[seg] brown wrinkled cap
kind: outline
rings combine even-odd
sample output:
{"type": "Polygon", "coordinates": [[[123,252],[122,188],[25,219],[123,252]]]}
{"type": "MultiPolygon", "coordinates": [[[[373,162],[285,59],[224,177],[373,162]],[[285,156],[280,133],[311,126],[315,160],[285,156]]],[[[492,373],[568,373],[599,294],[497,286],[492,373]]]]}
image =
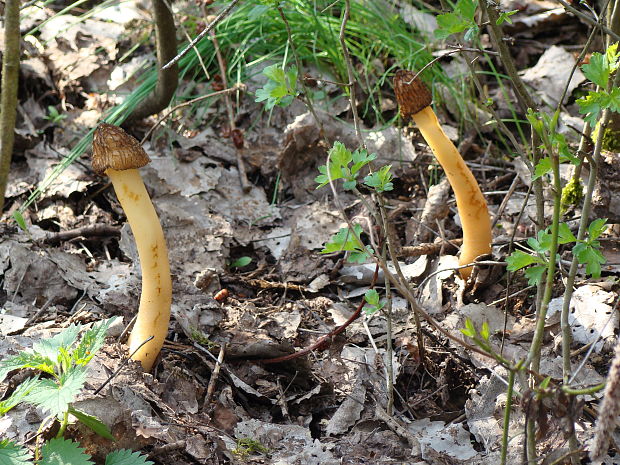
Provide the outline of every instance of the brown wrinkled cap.
{"type": "Polygon", "coordinates": [[[415,78],[416,73],[408,70],[398,70],[394,78],[394,89],[396,98],[400,108],[400,112],[403,117],[409,117],[419,112],[432,103],[432,96],[428,88],[422,82],[419,78],[415,78]]]}
{"type": "Polygon", "coordinates": [[[149,163],[150,159],[138,141],[119,127],[105,123],[101,123],[95,131],[93,139],[92,165],[93,171],[99,174],[104,173],[107,169],[122,170],[133,169],[142,167],[149,163]]]}

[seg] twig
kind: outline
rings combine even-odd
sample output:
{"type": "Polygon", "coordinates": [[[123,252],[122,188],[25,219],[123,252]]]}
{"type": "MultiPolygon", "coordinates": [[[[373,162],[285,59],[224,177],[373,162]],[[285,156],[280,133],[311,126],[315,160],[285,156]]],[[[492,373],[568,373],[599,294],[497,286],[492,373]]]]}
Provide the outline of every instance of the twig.
{"type": "Polygon", "coordinates": [[[174,65],[191,49],[208,33],[220,22],[228,15],[239,1],[240,0],[232,0],[230,4],[220,12],[212,22],[193,40],[177,55],[175,57],[162,67],[162,69],[167,69],[174,65]]]}
{"type": "Polygon", "coordinates": [[[101,223],[77,228],[64,231],[47,233],[43,240],[46,243],[54,244],[80,237],[89,238],[87,237],[110,236],[116,236],[120,234],[120,227],[101,223]]]}
{"type": "Polygon", "coordinates": [[[203,405],[206,406],[205,407],[209,405],[215,388],[216,382],[218,378],[221,366],[225,357],[226,345],[222,344],[220,348],[220,351],[210,378],[209,381],[203,405]]]}

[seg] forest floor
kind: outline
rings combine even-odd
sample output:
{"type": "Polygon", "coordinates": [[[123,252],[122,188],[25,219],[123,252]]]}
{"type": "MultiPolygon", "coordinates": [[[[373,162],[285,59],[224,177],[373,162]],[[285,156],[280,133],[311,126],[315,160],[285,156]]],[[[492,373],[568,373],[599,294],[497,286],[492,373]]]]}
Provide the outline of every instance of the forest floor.
{"type": "MultiPolygon", "coordinates": [[[[111,337],[92,362],[85,388],[73,404],[104,420],[119,441],[105,441],[79,423],[70,427],[65,435],[77,440],[99,462],[107,451],[124,447],[145,452],[153,462],[170,464],[223,463],[318,464],[406,463],[476,464],[499,463],[507,373],[495,360],[469,351],[442,336],[424,322],[419,335],[409,303],[395,292],[389,312],[363,313],[341,334],[303,357],[277,363],[264,361],[302,350],[349,319],[372,283],[375,264],[346,264],[342,254],[320,254],[329,238],[346,225],[328,187],[317,190],[315,179],[327,153],[316,121],[300,101],[265,112],[252,94],[265,83],[261,74],[247,79],[245,91],[233,97],[235,120],[244,133],[245,145],[240,154],[226,134],[226,106],[223,98],[202,109],[203,121],[188,121],[181,109],[143,144],[152,162],[141,171],[161,219],[168,244],[173,281],[172,318],[160,361],[150,375],[135,362],[126,363],[126,346],[118,338],[137,310],[140,293],[140,268],[130,228],[108,180],[93,173],[88,152],[65,170],[23,214],[29,231],[19,229],[11,216],[87,131],[97,125],[105,111],[135,86],[131,68],[152,54],[152,47],[140,46],[133,60],[118,61],[149,16],[147,10],[127,1],[78,22],[71,14],[54,17],[51,8],[38,8],[23,20],[22,31],[41,26],[24,44],[28,58],[22,62],[17,137],[0,243],[1,299],[0,360],[75,323],[86,324],[121,315],[111,329],[111,337]],[[243,158],[248,184],[243,186],[238,169],[238,154],[243,158]],[[393,383],[394,412],[388,410],[390,370],[393,383]],[[92,392],[122,368],[97,395],[92,392]]],[[[427,244],[427,254],[403,253],[401,267],[422,307],[447,331],[460,338],[466,319],[489,325],[493,346],[510,360],[525,358],[533,335],[535,289],[520,272],[507,276],[503,262],[515,243],[534,235],[535,199],[527,195],[532,178],[522,162],[502,151],[488,113],[477,107],[478,122],[463,121],[448,102],[437,107],[446,132],[452,137],[481,185],[494,220],[493,259],[499,264],[480,267],[468,284],[456,272],[458,248],[445,241],[461,238],[452,192],[447,182],[436,182],[440,173],[428,147],[413,126],[363,127],[369,153],[377,153],[377,165],[392,164],[395,189],[385,195],[395,239],[403,246],[427,244]]],[[[552,2],[537,1],[521,7],[506,30],[514,39],[513,54],[526,82],[541,102],[556,103],[561,93],[557,83],[570,73],[587,34],[587,26],[552,2]]],[[[618,328],[617,300],[620,253],[613,227],[600,239],[606,262],[601,279],[587,279],[580,271],[571,309],[574,343],[575,385],[590,386],[604,381],[618,328]]],[[[321,100],[315,104],[329,145],[337,139],[353,150],[358,146],[346,97],[321,100]]],[[[566,452],[566,406],[561,396],[551,395],[536,414],[545,419],[538,446],[542,456],[566,452]]],[[[562,380],[560,317],[563,288],[560,281],[549,309],[540,373],[562,380]]],[[[0,419],[0,437],[32,445],[44,414],[23,403],[0,419]]],[[[510,420],[509,463],[521,463],[526,412],[518,399],[510,420]]],[[[369,235],[370,214],[354,195],[339,188],[338,203],[369,235]]],[[[591,436],[599,393],[578,406],[577,438],[584,444],[591,436]]],[[[562,123],[571,144],[576,144],[582,124],[572,96],[563,108],[562,123]]],[[[501,117],[511,117],[503,91],[491,82],[487,90],[501,117]]],[[[440,62],[453,77],[468,73],[462,57],[455,55],[440,62]]],[[[383,87],[383,109],[388,118],[398,111],[389,81],[383,87]]],[[[178,93],[207,94],[211,84],[181,81],[178,93]]],[[[126,129],[140,141],[157,118],[150,118],[126,129]]],[[[565,222],[574,227],[581,212],[574,207],[565,214],[565,222]]],[[[577,69],[569,94],[586,81],[577,69]]],[[[325,94],[342,95],[337,86],[323,83],[325,94]]],[[[395,11],[408,19],[413,10],[404,7],[395,11]]],[[[314,78],[329,80],[319,70],[309,69],[314,78]]],[[[377,288],[384,293],[382,274],[377,288]]],[[[432,16],[416,16],[432,23],[432,16]]]]}

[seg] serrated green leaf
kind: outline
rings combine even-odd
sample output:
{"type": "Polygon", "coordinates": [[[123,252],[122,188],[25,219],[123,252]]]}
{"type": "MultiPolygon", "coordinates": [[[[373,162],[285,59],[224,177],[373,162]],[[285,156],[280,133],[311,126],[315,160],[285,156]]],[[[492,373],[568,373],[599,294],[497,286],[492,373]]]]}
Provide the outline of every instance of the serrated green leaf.
{"type": "Polygon", "coordinates": [[[385,165],[375,172],[368,175],[364,178],[364,183],[368,186],[375,189],[377,192],[381,192],[393,190],[392,175],[390,171],[392,165],[385,165]]]}
{"type": "Polygon", "coordinates": [[[277,64],[272,65],[268,66],[263,69],[262,74],[266,76],[269,79],[277,83],[281,84],[285,84],[285,72],[281,65],[277,64]]]}
{"type": "Polygon", "coordinates": [[[607,218],[602,219],[597,219],[592,222],[588,227],[588,240],[591,241],[598,239],[605,230],[607,226],[606,221],[607,223],[607,218]]]}
{"type": "Polygon", "coordinates": [[[61,347],[67,349],[73,345],[77,341],[77,337],[81,327],[73,324],[51,338],[45,339],[33,344],[32,351],[45,357],[53,361],[58,359],[59,350],[61,347]]]}
{"type": "Polygon", "coordinates": [[[454,13],[445,13],[437,16],[437,29],[435,29],[434,34],[437,38],[442,39],[446,38],[453,34],[459,33],[465,30],[469,27],[470,23],[462,19],[454,13]]]}
{"type": "Polygon", "coordinates": [[[379,303],[380,297],[378,292],[374,289],[369,289],[365,294],[364,296],[366,301],[367,302],[372,305],[376,305],[379,303]]]}
{"type": "Polygon", "coordinates": [[[371,154],[368,154],[367,150],[363,149],[358,149],[353,152],[352,156],[352,160],[353,164],[350,171],[354,175],[358,173],[360,169],[367,165],[372,161],[376,159],[377,155],[375,153],[371,154]]]}
{"type": "Polygon", "coordinates": [[[336,141],[333,146],[329,151],[329,158],[332,163],[342,166],[347,166],[351,162],[353,158],[353,154],[346,147],[342,142],[336,141]]]}
{"type": "Polygon", "coordinates": [[[518,270],[535,263],[540,263],[540,258],[524,252],[520,250],[512,251],[512,254],[506,258],[507,268],[508,271],[518,271],[518,270]]]}
{"type": "Polygon", "coordinates": [[[565,244],[578,241],[572,232],[568,224],[564,223],[560,223],[558,229],[558,244],[565,244]]]}
{"type": "Polygon", "coordinates": [[[587,95],[576,100],[579,107],[579,112],[585,115],[584,120],[594,126],[595,126],[602,110],[611,106],[611,99],[608,93],[604,91],[594,92],[596,91],[590,91],[587,95]]]}
{"type": "Polygon", "coordinates": [[[108,426],[104,424],[101,420],[94,416],[69,406],[68,412],[79,420],[83,424],[100,436],[104,438],[112,441],[116,441],[116,439],[112,434],[108,426]]]}
{"type": "Polygon", "coordinates": [[[544,274],[547,268],[547,267],[542,265],[538,265],[529,268],[525,270],[525,274],[528,279],[528,285],[536,285],[541,282],[544,274]]]}
{"type": "Polygon", "coordinates": [[[31,461],[33,457],[31,453],[28,449],[13,442],[7,439],[0,440],[0,465],[29,465],[33,463],[31,461]]]}
{"type": "Polygon", "coordinates": [[[151,465],[154,463],[147,460],[147,457],[136,452],[129,450],[125,449],[121,449],[116,451],[112,452],[106,456],[105,465],[151,465]]]}
{"type": "Polygon", "coordinates": [[[74,363],[80,365],[84,365],[90,361],[94,355],[98,352],[105,342],[106,335],[110,327],[118,317],[112,317],[114,318],[107,319],[95,324],[83,334],[77,346],[70,355],[74,363]]]}
{"type": "Polygon", "coordinates": [[[591,56],[588,64],[582,65],[582,70],[587,79],[588,79],[603,89],[607,88],[610,71],[609,63],[607,57],[595,51],[591,56]]]}
{"type": "Polygon", "coordinates": [[[552,160],[548,157],[543,158],[541,160],[536,164],[534,174],[531,180],[535,180],[543,176],[552,171],[552,160]]]}
{"type": "Polygon", "coordinates": [[[83,366],[75,366],[58,378],[57,382],[49,379],[40,380],[37,386],[23,399],[34,404],[53,415],[59,416],[68,410],[69,405],[79,393],[85,384],[87,368],[83,366]]]}
{"type": "Polygon", "coordinates": [[[578,243],[572,248],[573,253],[577,258],[580,264],[586,264],[586,273],[595,278],[599,278],[601,274],[601,265],[605,263],[606,259],[596,247],[599,243],[595,241],[592,243],[578,243]]]}
{"type": "Polygon", "coordinates": [[[39,465],[92,465],[94,462],[90,460],[91,456],[85,453],[83,448],[79,447],[78,443],[62,438],[54,438],[45,443],[41,449],[42,457],[39,465]]]}
{"type": "Polygon", "coordinates": [[[39,384],[39,380],[38,375],[37,377],[29,378],[18,385],[12,394],[6,399],[0,402],[0,416],[4,415],[10,410],[16,406],[39,384]]]}
{"type": "Polygon", "coordinates": [[[54,361],[40,355],[24,351],[17,355],[0,361],[0,382],[2,382],[11,371],[20,369],[29,368],[42,371],[54,375],[55,373],[54,366],[54,361]]]}
{"type": "Polygon", "coordinates": [[[370,254],[373,252],[372,248],[368,247],[369,251],[362,250],[358,250],[352,251],[348,254],[347,262],[352,263],[364,264],[370,258],[370,254]]]}

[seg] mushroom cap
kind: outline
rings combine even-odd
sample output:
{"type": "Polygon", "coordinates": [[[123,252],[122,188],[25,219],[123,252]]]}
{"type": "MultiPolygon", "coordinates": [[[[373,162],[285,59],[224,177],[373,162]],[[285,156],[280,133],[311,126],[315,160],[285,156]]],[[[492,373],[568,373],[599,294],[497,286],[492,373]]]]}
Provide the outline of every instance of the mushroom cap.
{"type": "Polygon", "coordinates": [[[92,158],[92,168],[96,173],[101,174],[108,169],[121,170],[133,169],[142,167],[149,163],[150,159],[138,141],[119,127],[105,123],[101,123],[94,132],[92,158]]]}
{"type": "Polygon", "coordinates": [[[424,84],[416,75],[415,71],[403,70],[398,70],[395,75],[393,83],[396,98],[400,108],[400,112],[403,117],[409,117],[419,112],[432,104],[432,96],[429,90],[424,84]]]}

